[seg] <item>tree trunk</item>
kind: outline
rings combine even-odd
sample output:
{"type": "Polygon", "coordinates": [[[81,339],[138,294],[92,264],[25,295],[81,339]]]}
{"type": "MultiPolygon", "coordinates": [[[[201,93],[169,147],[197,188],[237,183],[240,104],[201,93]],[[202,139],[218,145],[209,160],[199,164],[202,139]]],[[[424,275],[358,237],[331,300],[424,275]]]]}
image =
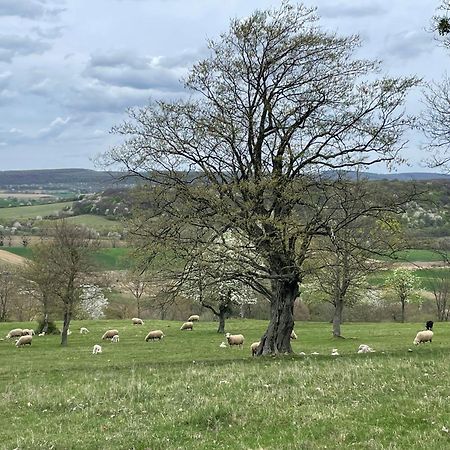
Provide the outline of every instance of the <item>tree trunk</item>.
{"type": "Polygon", "coordinates": [[[48,313],[48,299],[46,295],[44,295],[42,305],[43,303],[43,317],[44,315],[43,326],[41,332],[43,332],[47,333],[48,331],[49,324],[48,313]]]}
{"type": "Polygon", "coordinates": [[[226,309],[224,309],[220,308],[219,311],[218,317],[219,321],[219,326],[217,332],[218,333],[224,334],[225,332],[225,317],[226,309]]]}
{"type": "Polygon", "coordinates": [[[141,318],[141,310],[140,301],[141,300],[137,299],[137,317],[140,318],[141,318]]]}
{"type": "Polygon", "coordinates": [[[405,306],[406,302],[403,300],[401,300],[401,322],[404,323],[405,321],[405,306]]]}
{"type": "Polygon", "coordinates": [[[341,327],[344,304],[343,300],[338,295],[335,300],[335,305],[333,317],[333,336],[338,338],[342,337],[341,334],[341,327]]]}
{"type": "Polygon", "coordinates": [[[61,338],[61,345],[63,346],[67,346],[68,335],[67,334],[69,329],[71,317],[71,313],[69,305],[65,305],[64,317],[64,321],[63,326],[61,338]]]}
{"type": "Polygon", "coordinates": [[[271,319],[268,327],[261,339],[259,347],[257,351],[257,355],[261,355],[285,353],[292,353],[290,338],[294,325],[293,312],[295,299],[298,297],[299,291],[297,278],[290,280],[276,280],[272,282],[272,286],[274,294],[271,303],[271,319]]]}

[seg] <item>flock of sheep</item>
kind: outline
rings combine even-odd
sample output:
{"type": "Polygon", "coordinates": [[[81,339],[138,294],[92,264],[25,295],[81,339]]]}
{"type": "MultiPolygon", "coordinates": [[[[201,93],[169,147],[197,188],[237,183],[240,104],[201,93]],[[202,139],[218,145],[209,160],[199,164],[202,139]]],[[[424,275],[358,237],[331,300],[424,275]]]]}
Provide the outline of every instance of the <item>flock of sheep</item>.
{"type": "MultiPolygon", "coordinates": [[[[17,328],[9,331],[6,337],[8,339],[17,338],[15,345],[19,347],[32,344],[33,335],[35,334],[33,330],[17,328]]],[[[433,334],[433,321],[426,321],[426,330],[419,331],[414,339],[413,344],[416,345],[427,342],[432,342],[433,334]]],[[[242,334],[234,334],[226,333],[226,339],[229,346],[237,346],[242,349],[244,344],[245,339],[242,334]]],[[[119,331],[115,329],[109,329],[103,335],[101,340],[109,340],[113,343],[119,342],[119,331]]],[[[161,340],[165,336],[162,330],[152,330],[145,336],[145,341],[161,340]]],[[[183,323],[180,330],[193,330],[194,326],[194,322],[196,322],[200,319],[198,315],[191,315],[186,322],[183,323]]],[[[366,344],[361,344],[358,349],[357,353],[369,353],[376,351],[366,344]]],[[[255,356],[261,341],[251,343],[250,347],[251,355],[255,356]]],[[[95,344],[92,350],[93,354],[102,353],[102,348],[100,344],[95,344]]],[[[132,318],[132,325],[144,325],[144,321],[139,318],[132,318]]],[[[84,327],[80,327],[80,334],[86,334],[90,331],[84,327]]],[[[332,349],[331,356],[338,356],[339,354],[337,349],[332,349]]],[[[293,329],[290,339],[298,339],[296,334],[293,329]]],[[[223,341],[219,347],[224,348],[228,346],[223,341]]],[[[299,355],[306,355],[303,351],[299,355]]],[[[316,351],[312,355],[319,355],[316,351]]],[[[45,333],[40,333],[39,336],[45,335],[45,333]]]]}

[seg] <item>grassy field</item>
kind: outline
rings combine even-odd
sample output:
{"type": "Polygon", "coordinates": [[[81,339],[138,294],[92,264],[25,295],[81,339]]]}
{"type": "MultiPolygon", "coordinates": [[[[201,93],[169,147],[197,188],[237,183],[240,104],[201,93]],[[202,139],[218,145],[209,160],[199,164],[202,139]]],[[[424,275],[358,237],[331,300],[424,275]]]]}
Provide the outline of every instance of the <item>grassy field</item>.
{"type": "MultiPolygon", "coordinates": [[[[388,261],[393,261],[418,262],[416,261],[425,262],[435,262],[442,261],[442,255],[431,250],[421,249],[409,249],[402,251],[395,253],[395,258],[381,258],[381,260],[388,261]]],[[[447,252],[447,258],[449,255],[447,252]]]]}
{"type": "MultiPolygon", "coordinates": [[[[110,220],[103,216],[85,214],[83,215],[73,216],[66,219],[69,223],[80,225],[84,225],[90,228],[94,229],[98,232],[102,234],[111,231],[115,231],[122,232],[124,227],[120,221],[110,220]]],[[[51,221],[42,221],[43,226],[51,221]]]]}
{"type": "Polygon", "coordinates": [[[0,208],[0,221],[20,220],[33,219],[39,216],[44,217],[49,215],[53,215],[67,207],[71,207],[72,203],[71,201],[69,202],[63,202],[53,203],[41,205],[25,206],[5,208],[0,208]]]}
{"type": "MultiPolygon", "coordinates": [[[[181,332],[177,322],[148,321],[143,327],[134,327],[127,321],[74,322],[68,348],[60,348],[58,336],[35,337],[31,347],[16,349],[11,341],[0,341],[0,424],[2,449],[323,449],[437,449],[450,448],[450,416],[447,375],[449,358],[450,324],[436,324],[434,343],[411,348],[415,332],[424,324],[347,324],[342,328],[347,339],[333,340],[330,335],[330,324],[298,323],[296,329],[299,339],[293,342],[294,356],[251,358],[248,346],[260,337],[268,323],[254,320],[229,320],[226,325],[229,332],[242,332],[246,338],[245,350],[218,347],[224,337],[215,332],[216,324],[200,322],[193,332],[181,332]],[[103,354],[92,356],[91,349],[107,328],[118,328],[121,341],[117,344],[103,342],[103,354]],[[160,342],[145,343],[143,339],[148,329],[163,329],[167,336],[160,342]],[[371,345],[378,352],[359,356],[355,351],[362,342],[371,345]],[[85,337],[76,332],[80,326],[87,326],[91,332],[85,337]],[[338,348],[340,356],[330,357],[331,348],[338,348]],[[307,356],[298,356],[299,351],[307,352],[307,356]],[[318,356],[309,355],[314,351],[320,352],[318,356]]],[[[0,327],[0,335],[4,336],[12,327],[31,324],[3,323],[0,327]]]]}

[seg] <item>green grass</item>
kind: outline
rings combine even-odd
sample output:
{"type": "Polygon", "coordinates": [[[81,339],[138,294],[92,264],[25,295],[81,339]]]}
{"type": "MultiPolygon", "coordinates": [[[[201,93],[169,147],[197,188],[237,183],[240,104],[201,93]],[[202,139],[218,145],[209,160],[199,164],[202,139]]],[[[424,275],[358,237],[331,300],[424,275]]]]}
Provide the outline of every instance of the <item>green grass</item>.
{"type": "MultiPolygon", "coordinates": [[[[395,253],[394,258],[380,258],[381,260],[386,261],[402,261],[413,262],[417,261],[424,262],[435,262],[442,261],[442,256],[438,253],[431,250],[419,249],[406,249],[408,250],[400,251],[395,253]]],[[[448,252],[446,257],[450,256],[448,252]]]]}
{"type": "Polygon", "coordinates": [[[94,261],[98,268],[102,270],[124,270],[130,268],[132,265],[133,261],[130,257],[131,250],[128,248],[104,248],[95,252],[94,257],[94,261]]]}
{"type": "Polygon", "coordinates": [[[31,258],[32,256],[32,248],[28,247],[0,247],[1,250],[4,250],[17,255],[27,258],[31,258]]]}
{"type": "Polygon", "coordinates": [[[63,209],[72,205],[72,201],[68,202],[61,202],[41,205],[27,206],[4,208],[0,208],[0,221],[20,220],[29,219],[34,219],[38,216],[44,217],[50,215],[52,215],[63,209]]]}
{"type": "MultiPolygon", "coordinates": [[[[94,229],[98,232],[103,234],[109,231],[115,231],[122,232],[124,227],[120,221],[110,220],[103,216],[85,214],[83,215],[73,216],[66,219],[68,222],[79,225],[84,225],[90,228],[94,229]]],[[[42,221],[43,226],[51,222],[49,221],[42,221]]]]}
{"type": "MultiPolygon", "coordinates": [[[[35,337],[32,347],[16,349],[10,341],[0,342],[0,425],[2,432],[1,448],[44,449],[345,449],[441,449],[450,447],[450,415],[446,374],[448,370],[450,328],[449,324],[436,324],[434,343],[415,347],[409,352],[415,333],[423,324],[350,324],[343,327],[347,340],[334,340],[330,336],[330,324],[300,323],[296,328],[299,339],[293,343],[294,350],[307,352],[308,356],[250,358],[248,346],[262,335],[267,323],[248,319],[227,321],[227,329],[232,332],[242,332],[246,338],[245,350],[218,347],[224,337],[215,332],[217,324],[200,322],[193,332],[180,332],[178,322],[149,321],[142,327],[134,327],[127,321],[74,322],[68,348],[60,348],[58,336],[35,337]],[[120,331],[119,344],[103,343],[103,354],[91,355],[92,344],[99,343],[104,329],[115,327],[120,331]],[[148,329],[162,328],[167,336],[160,342],[145,343],[143,339],[148,329]],[[375,354],[356,355],[360,343],[369,344],[377,350],[375,354]],[[75,331],[86,325],[92,332],[83,337],[75,331]],[[331,358],[330,353],[336,346],[342,356],[331,358]],[[321,352],[320,356],[310,356],[311,351],[321,352]]],[[[0,324],[0,335],[21,324],[0,324]]]]}

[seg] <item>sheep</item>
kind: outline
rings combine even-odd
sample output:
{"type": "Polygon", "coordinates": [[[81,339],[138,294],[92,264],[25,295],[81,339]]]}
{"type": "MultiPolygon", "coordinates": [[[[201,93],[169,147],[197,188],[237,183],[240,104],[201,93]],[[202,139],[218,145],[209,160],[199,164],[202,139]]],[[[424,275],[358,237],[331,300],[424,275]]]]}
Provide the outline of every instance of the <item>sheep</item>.
{"type": "Polygon", "coordinates": [[[158,330],[152,330],[154,331],[150,331],[145,338],[146,343],[147,342],[150,340],[156,340],[156,339],[160,340],[165,336],[163,332],[164,331],[158,330]]]}
{"type": "Polygon", "coordinates": [[[181,330],[193,330],[193,322],[187,322],[183,323],[180,329],[181,330]]]}
{"type": "Polygon", "coordinates": [[[22,332],[22,336],[24,336],[28,335],[33,336],[35,334],[34,330],[30,329],[23,329],[22,332]]]}
{"type": "Polygon", "coordinates": [[[338,349],[334,348],[333,350],[332,348],[331,356],[339,356],[338,349]]]}
{"type": "Polygon", "coordinates": [[[221,348],[226,348],[227,347],[225,342],[224,341],[218,346],[221,348]]]}
{"type": "Polygon", "coordinates": [[[142,319],[138,318],[132,318],[131,321],[132,319],[132,324],[135,325],[144,325],[144,321],[142,319]]]}
{"type": "Polygon", "coordinates": [[[102,353],[102,347],[100,345],[96,344],[93,347],[92,354],[95,354],[102,353]]]}
{"type": "Polygon", "coordinates": [[[199,321],[199,315],[192,315],[186,320],[189,322],[199,321]]]}
{"type": "MultiPolygon", "coordinates": [[[[68,329],[67,332],[67,336],[70,336],[72,333],[70,329],[68,329]]],[[[62,335],[63,331],[62,329],[60,332],[61,336],[62,335]]]]}
{"type": "Polygon", "coordinates": [[[366,353],[371,353],[376,351],[371,348],[371,347],[365,344],[361,344],[358,349],[357,353],[359,354],[366,353]]]}
{"type": "Polygon", "coordinates": [[[16,347],[18,347],[26,345],[31,345],[32,341],[32,335],[23,335],[25,336],[21,336],[16,342],[16,347]]]}
{"type": "Polygon", "coordinates": [[[115,335],[111,338],[111,342],[114,343],[118,343],[119,341],[119,335],[117,335],[119,334],[115,335]]]}
{"type": "Polygon", "coordinates": [[[18,329],[13,329],[9,331],[9,332],[6,336],[7,339],[10,339],[14,337],[21,337],[22,335],[22,331],[24,331],[20,328],[16,328],[18,329]]]}
{"type": "Polygon", "coordinates": [[[416,336],[413,342],[414,345],[417,345],[421,343],[428,342],[432,343],[433,333],[431,330],[426,330],[424,331],[419,331],[416,336]]]}
{"type": "Polygon", "coordinates": [[[433,327],[434,322],[430,320],[426,322],[426,330],[430,330],[431,331],[433,327]]]}
{"type": "Polygon", "coordinates": [[[294,330],[292,330],[290,337],[291,340],[294,340],[298,338],[294,330]]]}
{"type": "Polygon", "coordinates": [[[80,334],[85,334],[89,333],[89,330],[87,328],[83,327],[81,327],[80,330],[80,334]]]}
{"type": "Polygon", "coordinates": [[[238,345],[242,350],[242,347],[244,343],[244,337],[242,334],[236,335],[231,335],[230,333],[226,333],[226,336],[229,346],[236,345],[238,345]]]}
{"type": "Polygon", "coordinates": [[[43,331],[37,335],[40,337],[45,336],[46,332],[44,331],[43,331]]]}
{"type": "Polygon", "coordinates": [[[260,341],[256,342],[253,342],[250,347],[252,356],[255,356],[257,352],[257,350],[260,344],[260,341]]]}
{"type": "Polygon", "coordinates": [[[102,340],[108,339],[112,339],[113,337],[114,336],[119,334],[118,330],[112,329],[110,329],[105,332],[102,337],[102,340]]]}

